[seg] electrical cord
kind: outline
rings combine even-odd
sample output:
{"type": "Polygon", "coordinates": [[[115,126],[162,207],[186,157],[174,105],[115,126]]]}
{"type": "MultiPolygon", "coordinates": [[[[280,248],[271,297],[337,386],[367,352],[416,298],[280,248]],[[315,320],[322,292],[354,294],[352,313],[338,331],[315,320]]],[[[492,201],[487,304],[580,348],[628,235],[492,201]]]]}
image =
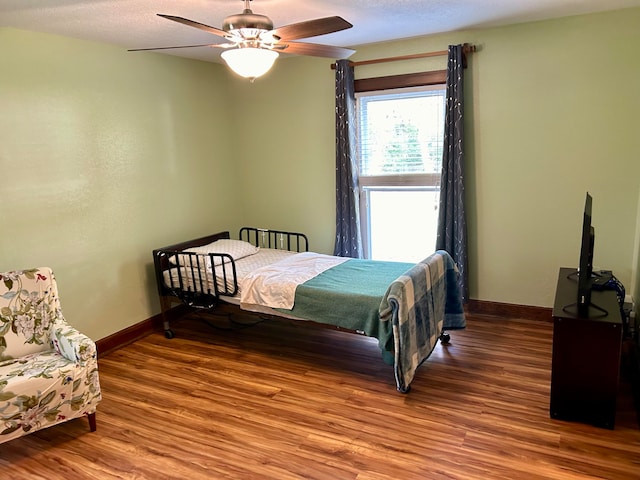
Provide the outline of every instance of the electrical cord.
{"type": "Polygon", "coordinates": [[[610,279],[606,282],[602,284],[594,285],[593,288],[595,290],[615,290],[618,301],[623,325],[623,334],[626,338],[629,328],[627,315],[624,310],[624,303],[626,295],[625,289],[622,283],[612,274],[610,279]]]}
{"type": "Polygon", "coordinates": [[[265,318],[261,318],[254,322],[247,323],[234,320],[232,314],[217,314],[209,311],[209,315],[212,315],[220,317],[227,317],[228,322],[233,326],[229,327],[224,327],[216,324],[212,322],[201,313],[197,311],[192,314],[213,329],[224,331],[235,331],[244,329],[252,327],[257,325],[265,321],[265,318]]]}

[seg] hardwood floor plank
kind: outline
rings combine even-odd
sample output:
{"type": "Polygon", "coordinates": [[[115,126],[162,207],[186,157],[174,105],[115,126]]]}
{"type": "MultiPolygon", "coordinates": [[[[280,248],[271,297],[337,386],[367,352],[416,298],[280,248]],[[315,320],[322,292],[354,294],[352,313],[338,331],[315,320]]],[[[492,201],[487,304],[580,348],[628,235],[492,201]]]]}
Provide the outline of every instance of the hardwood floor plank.
{"type": "MultiPolygon", "coordinates": [[[[640,431],[629,391],[623,376],[615,431],[549,418],[552,323],[471,315],[466,330],[453,332],[450,346],[438,345],[429,360],[419,368],[409,395],[396,392],[392,368],[383,362],[376,341],[352,334],[281,321],[267,321],[250,328],[235,331],[212,329],[193,315],[175,324],[176,338],[169,340],[155,332],[98,360],[104,399],[98,408],[98,431],[90,433],[86,420],[79,419],[0,445],[0,469],[4,478],[21,479],[251,479],[385,480],[396,479],[545,479],[580,480],[602,478],[610,480],[636,479],[640,470],[640,431]]],[[[212,319],[217,326],[226,326],[220,319],[212,319]]]]}

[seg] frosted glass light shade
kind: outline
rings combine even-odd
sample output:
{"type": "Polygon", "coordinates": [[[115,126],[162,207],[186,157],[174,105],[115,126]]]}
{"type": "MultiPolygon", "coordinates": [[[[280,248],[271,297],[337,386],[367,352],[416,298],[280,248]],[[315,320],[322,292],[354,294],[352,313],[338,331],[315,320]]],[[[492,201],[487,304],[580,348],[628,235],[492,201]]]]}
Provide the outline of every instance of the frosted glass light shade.
{"type": "Polygon", "coordinates": [[[225,51],[221,53],[221,57],[234,72],[243,77],[253,79],[261,76],[268,72],[273,65],[278,56],[278,52],[272,50],[260,48],[248,47],[246,48],[239,48],[225,51]]]}

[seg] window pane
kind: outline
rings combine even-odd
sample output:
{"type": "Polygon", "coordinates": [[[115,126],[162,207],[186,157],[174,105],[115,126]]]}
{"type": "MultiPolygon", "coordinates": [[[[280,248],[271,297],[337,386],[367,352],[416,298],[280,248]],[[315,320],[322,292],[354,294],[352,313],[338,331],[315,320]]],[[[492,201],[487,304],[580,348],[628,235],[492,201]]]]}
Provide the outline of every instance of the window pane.
{"type": "Polygon", "coordinates": [[[380,175],[440,172],[443,144],[445,89],[439,88],[429,90],[361,96],[358,98],[360,118],[360,175],[380,175]]]}
{"type": "Polygon", "coordinates": [[[439,189],[419,190],[410,189],[400,190],[379,190],[367,189],[369,203],[370,251],[370,258],[376,260],[419,262],[435,251],[435,243],[437,230],[439,189]]]}

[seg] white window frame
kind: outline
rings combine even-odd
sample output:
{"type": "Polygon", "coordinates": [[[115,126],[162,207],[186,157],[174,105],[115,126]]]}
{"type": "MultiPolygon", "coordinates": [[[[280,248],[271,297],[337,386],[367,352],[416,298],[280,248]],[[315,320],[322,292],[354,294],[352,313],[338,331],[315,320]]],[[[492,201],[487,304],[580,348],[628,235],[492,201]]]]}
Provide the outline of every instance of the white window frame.
{"type": "MultiPolygon", "coordinates": [[[[372,248],[370,239],[371,221],[369,205],[369,193],[373,191],[382,191],[386,190],[397,191],[440,191],[441,173],[425,173],[378,175],[361,175],[359,170],[360,166],[360,158],[358,158],[357,169],[360,212],[361,234],[365,258],[371,258],[372,248]]],[[[436,84],[420,86],[361,92],[356,92],[356,103],[358,111],[358,138],[360,138],[360,97],[377,96],[399,93],[421,92],[439,90],[447,91],[445,84],[436,84]]],[[[361,155],[361,149],[359,145],[358,155],[361,155]]]]}

